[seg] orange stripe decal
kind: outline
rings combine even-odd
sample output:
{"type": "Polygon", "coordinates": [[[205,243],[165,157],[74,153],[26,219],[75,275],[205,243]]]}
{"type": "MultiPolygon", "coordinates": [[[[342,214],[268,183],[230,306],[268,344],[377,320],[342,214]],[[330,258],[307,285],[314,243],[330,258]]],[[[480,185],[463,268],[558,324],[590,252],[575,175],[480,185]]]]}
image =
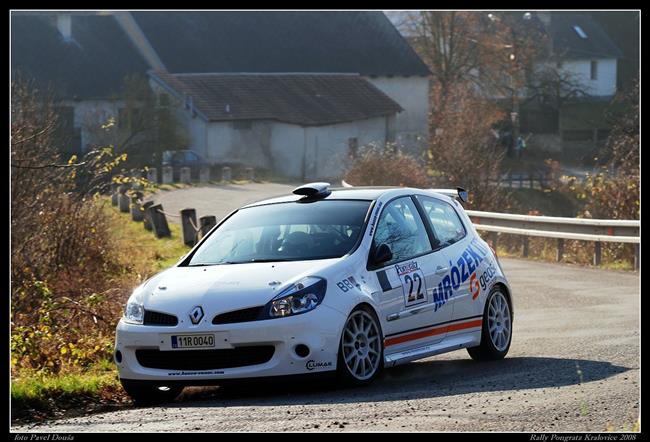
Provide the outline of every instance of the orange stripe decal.
{"type": "Polygon", "coordinates": [[[423,338],[426,337],[445,333],[470,328],[482,326],[482,319],[475,320],[462,323],[452,324],[441,327],[426,330],[410,334],[387,339],[385,341],[385,347],[423,338]]]}

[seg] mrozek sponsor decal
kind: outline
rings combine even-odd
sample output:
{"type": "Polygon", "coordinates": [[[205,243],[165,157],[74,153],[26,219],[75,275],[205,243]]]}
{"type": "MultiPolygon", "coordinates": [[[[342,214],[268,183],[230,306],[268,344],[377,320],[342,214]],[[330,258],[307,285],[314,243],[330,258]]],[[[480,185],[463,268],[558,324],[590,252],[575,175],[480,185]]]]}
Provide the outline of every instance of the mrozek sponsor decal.
{"type": "Polygon", "coordinates": [[[457,291],[461,284],[469,280],[469,290],[475,300],[481,289],[476,272],[480,264],[488,255],[488,251],[474,238],[455,263],[450,262],[450,271],[443,277],[438,286],[433,288],[433,298],[435,305],[435,311],[441,308],[457,291]]]}
{"type": "Polygon", "coordinates": [[[310,360],[306,362],[306,369],[311,370],[330,367],[333,365],[331,361],[326,362],[310,360]]]}

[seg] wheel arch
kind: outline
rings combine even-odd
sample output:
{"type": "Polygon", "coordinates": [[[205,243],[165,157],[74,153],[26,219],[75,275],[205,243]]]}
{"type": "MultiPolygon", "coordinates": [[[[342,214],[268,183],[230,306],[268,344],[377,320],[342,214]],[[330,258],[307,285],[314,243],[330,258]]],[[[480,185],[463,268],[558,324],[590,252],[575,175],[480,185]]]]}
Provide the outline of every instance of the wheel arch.
{"type": "Polygon", "coordinates": [[[499,281],[495,282],[493,285],[491,290],[498,288],[504,292],[508,301],[510,309],[512,321],[514,321],[514,308],[513,301],[511,293],[511,291],[508,286],[505,282],[499,280],[499,281]]]}

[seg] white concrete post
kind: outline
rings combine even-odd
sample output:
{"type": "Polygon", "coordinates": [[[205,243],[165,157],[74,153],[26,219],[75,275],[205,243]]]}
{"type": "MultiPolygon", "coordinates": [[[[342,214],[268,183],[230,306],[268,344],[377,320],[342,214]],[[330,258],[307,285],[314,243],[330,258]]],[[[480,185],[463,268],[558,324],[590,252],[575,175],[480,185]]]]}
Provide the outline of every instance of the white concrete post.
{"type": "Polygon", "coordinates": [[[200,182],[206,182],[210,181],[210,167],[208,166],[202,166],[200,169],[200,182]]]}
{"type": "Polygon", "coordinates": [[[173,181],[173,168],[170,166],[164,166],[162,170],[162,180],[163,184],[171,184],[173,181]]]}
{"type": "Polygon", "coordinates": [[[190,167],[182,167],[180,170],[180,182],[185,183],[190,183],[191,181],[191,171],[190,167]]]}
{"type": "Polygon", "coordinates": [[[232,171],[230,167],[226,166],[225,165],[222,169],[222,181],[231,181],[232,179],[232,171]]]}
{"type": "Polygon", "coordinates": [[[152,168],[150,167],[147,172],[147,180],[153,183],[157,183],[157,170],[156,168],[152,168]]]}

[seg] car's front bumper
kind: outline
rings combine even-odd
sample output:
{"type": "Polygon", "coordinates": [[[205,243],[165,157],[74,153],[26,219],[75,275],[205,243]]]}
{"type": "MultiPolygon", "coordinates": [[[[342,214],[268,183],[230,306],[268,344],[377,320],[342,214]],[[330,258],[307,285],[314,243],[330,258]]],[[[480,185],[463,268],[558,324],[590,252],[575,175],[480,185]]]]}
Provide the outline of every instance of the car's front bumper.
{"type": "Polygon", "coordinates": [[[117,326],[115,345],[115,353],[119,352],[121,358],[115,358],[120,378],[135,380],[159,380],[188,382],[196,379],[198,384],[206,380],[246,378],[315,373],[336,369],[336,363],[341,331],[346,318],[343,314],[324,305],[321,305],[311,312],[291,317],[259,321],[218,325],[206,324],[195,326],[180,325],[172,327],[127,324],[122,319],[117,326]],[[192,369],[188,366],[181,369],[166,369],[143,367],[136,356],[136,350],[159,350],[167,358],[177,358],[182,359],[184,350],[171,350],[171,335],[207,334],[215,332],[218,348],[229,349],[250,346],[269,345],[274,347],[273,355],[268,361],[251,365],[222,368],[208,368],[192,369]],[[296,354],[295,347],[301,343],[310,348],[308,356],[301,357],[296,354]]]}

